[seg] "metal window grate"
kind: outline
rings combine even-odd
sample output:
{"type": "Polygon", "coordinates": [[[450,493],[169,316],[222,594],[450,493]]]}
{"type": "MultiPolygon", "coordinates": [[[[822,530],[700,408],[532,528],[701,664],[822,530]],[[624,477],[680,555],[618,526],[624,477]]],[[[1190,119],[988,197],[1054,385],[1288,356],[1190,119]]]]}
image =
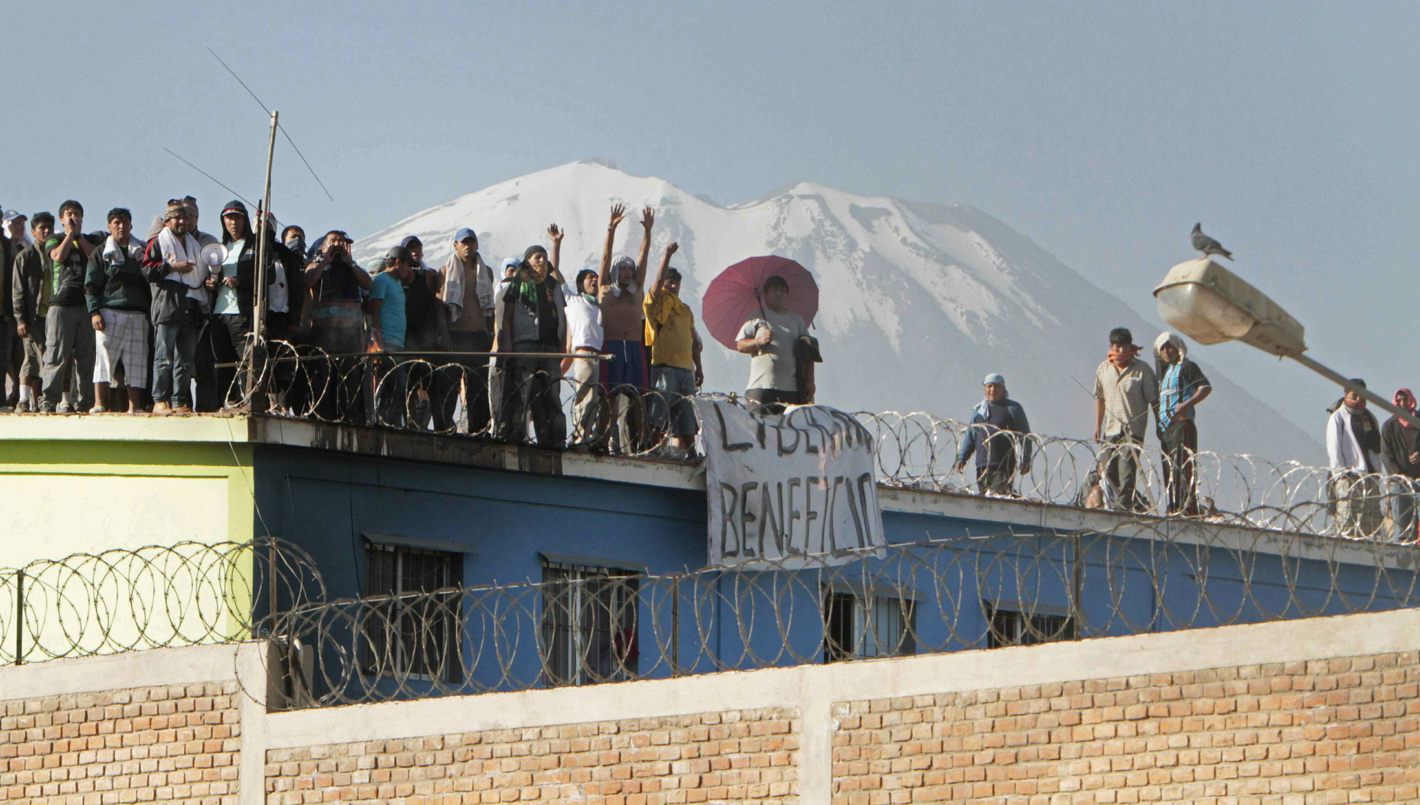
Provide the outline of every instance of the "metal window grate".
{"type": "Polygon", "coordinates": [[[542,605],[540,641],[545,682],[550,685],[583,684],[631,679],[637,675],[639,658],[637,627],[638,574],[628,570],[580,565],[545,560],[543,566],[542,605]]]}
{"type": "Polygon", "coordinates": [[[833,662],[848,659],[912,655],[916,653],[915,602],[909,598],[838,591],[825,589],[823,598],[824,640],[824,662],[833,662]]]}
{"type": "Polygon", "coordinates": [[[987,636],[987,648],[995,648],[1009,646],[1032,645],[1048,642],[1076,639],[1076,624],[1072,617],[1061,614],[1027,613],[1001,607],[992,601],[983,601],[989,625],[987,636]]]}
{"type": "Polygon", "coordinates": [[[414,676],[449,682],[459,682],[463,674],[459,660],[460,595],[456,590],[462,583],[462,554],[372,543],[367,545],[365,595],[368,602],[360,621],[364,635],[362,668],[366,674],[402,677],[414,676]]]}

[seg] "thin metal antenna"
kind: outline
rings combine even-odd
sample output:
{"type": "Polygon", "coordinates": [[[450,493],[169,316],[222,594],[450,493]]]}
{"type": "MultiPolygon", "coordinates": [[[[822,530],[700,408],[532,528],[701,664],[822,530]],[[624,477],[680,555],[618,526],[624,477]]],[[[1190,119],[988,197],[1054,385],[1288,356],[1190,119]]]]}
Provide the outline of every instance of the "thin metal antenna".
{"type": "MultiPolygon", "coordinates": [[[[334,201],[333,196],[284,127],[278,124],[278,128],[330,201],[334,201]]],[[[209,45],[206,49],[249,94],[258,104],[268,116],[273,115],[272,111],[238,75],[209,45]]]]}
{"type": "Polygon", "coordinates": [[[250,207],[257,206],[236,191],[199,167],[170,149],[163,147],[165,151],[237,197],[250,207]]]}
{"type": "Polygon", "coordinates": [[[334,200],[333,196],[310,164],[306,159],[294,141],[286,131],[283,126],[279,126],[279,130],[286,139],[328,198],[332,203],[334,200]]]}
{"type": "Polygon", "coordinates": [[[271,111],[250,88],[220,56],[208,46],[206,49],[251,96],[262,108],[270,117],[271,111]]]}

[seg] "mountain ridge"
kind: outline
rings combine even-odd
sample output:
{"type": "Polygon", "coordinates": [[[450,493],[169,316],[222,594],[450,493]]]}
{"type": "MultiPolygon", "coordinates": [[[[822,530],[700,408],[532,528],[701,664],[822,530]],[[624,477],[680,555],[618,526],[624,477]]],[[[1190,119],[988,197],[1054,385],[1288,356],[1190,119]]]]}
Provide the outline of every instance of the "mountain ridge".
{"type": "MultiPolygon", "coordinates": [[[[885,195],[860,195],[804,180],[759,200],[726,206],[715,204],[657,177],[639,177],[591,160],[556,166],[494,184],[408,216],[357,241],[354,255],[364,263],[409,233],[422,238],[428,264],[438,266],[449,256],[453,232],[465,225],[477,230],[484,259],[497,266],[505,256],[520,257],[527,244],[546,242],[546,226],[554,220],[567,231],[563,252],[564,274],[598,264],[610,204],[625,203],[629,212],[618,233],[614,255],[635,254],[640,242],[639,208],[649,203],[657,212],[648,274],[653,274],[662,249],[671,239],[681,242],[675,263],[685,274],[683,294],[699,317],[700,296],[719,270],[747,256],[774,253],[803,263],[820,282],[821,308],[814,324],[827,361],[819,371],[819,401],[847,409],[921,411],[962,419],[980,397],[979,379],[990,370],[1005,373],[1012,396],[1022,402],[1037,432],[1086,438],[1093,429],[1093,399],[1085,384],[1104,355],[1108,330],[1127,325],[1148,354],[1157,330],[1139,313],[1000,219],[968,204],[902,200],[885,195]]],[[[1319,463],[1317,441],[1213,367],[1199,361],[1215,384],[1215,395],[1199,411],[1200,449],[1319,463]]],[[[707,340],[707,389],[742,389],[748,361],[707,340]]]]}

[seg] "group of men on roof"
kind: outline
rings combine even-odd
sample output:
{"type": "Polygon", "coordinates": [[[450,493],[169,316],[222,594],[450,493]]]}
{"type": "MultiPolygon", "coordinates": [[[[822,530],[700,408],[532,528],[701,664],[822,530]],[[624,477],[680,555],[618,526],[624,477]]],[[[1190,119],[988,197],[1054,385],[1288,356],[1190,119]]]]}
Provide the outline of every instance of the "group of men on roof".
{"type": "MultiPolygon", "coordinates": [[[[668,436],[668,453],[687,456],[697,427],[689,400],[703,384],[702,344],[691,308],[680,298],[683,276],[671,263],[679,244],[666,245],[653,281],[645,285],[655,211],[642,210],[639,256],[612,258],[615,234],[627,215],[624,205],[612,206],[600,267],[581,269],[570,283],[559,270],[564,231],[554,224],[547,229],[549,246],[534,244],[494,272],[479,252],[478,232],[468,226],[456,230],[448,259],[437,269],[424,263],[424,243],[416,236],[404,237],[370,271],[355,262],[347,233],[332,229],[309,245],[303,227],[269,225],[263,249],[246,205],[235,200],[222,207],[220,239],[199,229],[197,201],[190,197],[170,200],[144,239],[136,236],[130,211],[116,207],[106,215],[107,232],[85,233],[83,205],[70,199],[53,213],[6,213],[0,307],[0,377],[8,376],[12,387],[2,403],[10,410],[70,413],[216,411],[242,401],[235,370],[250,345],[259,303],[264,305],[264,331],[268,339],[321,348],[330,358],[331,390],[310,403],[328,413],[357,409],[369,383],[370,352],[390,357],[373,400],[385,422],[401,422],[416,398],[415,425],[447,430],[459,426],[507,440],[561,446],[567,439],[560,394],[564,376],[573,388],[574,443],[594,450],[631,448],[630,421],[641,407],[668,436]],[[401,358],[449,352],[436,361],[408,362],[401,358]]],[[[803,400],[792,347],[807,327],[782,301],[782,278],[769,278],[764,315],[746,322],[738,350],[751,356],[750,404],[772,411],[803,400]]],[[[297,371],[290,362],[276,364],[288,376],[297,371]]],[[[276,405],[299,409],[301,401],[286,399],[276,405]]]]}

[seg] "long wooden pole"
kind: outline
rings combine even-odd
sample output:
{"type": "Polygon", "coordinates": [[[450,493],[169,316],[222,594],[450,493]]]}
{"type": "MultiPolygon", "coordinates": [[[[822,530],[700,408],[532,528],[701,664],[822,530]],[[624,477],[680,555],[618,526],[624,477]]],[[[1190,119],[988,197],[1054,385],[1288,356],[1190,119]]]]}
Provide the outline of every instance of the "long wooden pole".
{"type": "Polygon", "coordinates": [[[271,114],[270,134],[262,206],[258,212],[256,285],[255,294],[255,314],[253,322],[253,352],[248,363],[247,394],[254,411],[258,408],[255,387],[260,376],[257,366],[259,359],[264,358],[265,319],[267,304],[267,283],[265,277],[267,262],[267,244],[269,233],[269,212],[271,208],[271,190],[275,147],[280,113],[274,110],[271,114]]]}

